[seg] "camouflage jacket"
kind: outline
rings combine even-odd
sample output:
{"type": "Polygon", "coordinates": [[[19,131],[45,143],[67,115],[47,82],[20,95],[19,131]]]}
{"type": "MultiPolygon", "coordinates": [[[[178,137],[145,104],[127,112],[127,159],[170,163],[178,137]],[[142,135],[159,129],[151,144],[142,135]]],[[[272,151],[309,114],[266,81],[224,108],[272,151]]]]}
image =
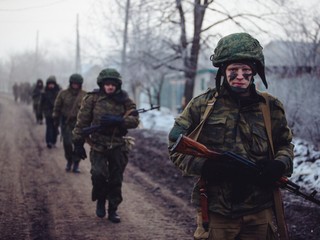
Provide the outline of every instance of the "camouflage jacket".
{"type": "MultiPolygon", "coordinates": [[[[268,144],[268,139],[265,127],[262,113],[258,104],[266,100],[254,90],[254,100],[248,103],[242,102],[232,97],[228,91],[223,88],[216,100],[213,111],[208,117],[199,136],[198,141],[210,148],[223,151],[231,151],[252,161],[257,162],[262,160],[269,159],[270,150],[268,144]]],[[[209,207],[210,211],[216,212],[231,217],[235,217],[257,212],[272,205],[272,189],[265,189],[253,183],[240,186],[233,182],[229,181],[224,181],[218,184],[213,184],[208,186],[208,193],[209,207]],[[232,200],[233,193],[241,187],[242,200],[238,202],[232,200]]],[[[271,114],[273,143],[275,150],[275,154],[274,158],[283,162],[286,166],[286,175],[291,175],[293,168],[293,145],[291,144],[292,136],[290,129],[288,128],[283,107],[279,100],[269,95],[269,101],[271,114]]],[[[175,123],[169,135],[169,142],[171,146],[180,134],[188,135],[199,123],[201,118],[207,106],[208,100],[212,99],[216,91],[214,89],[208,91],[201,95],[192,99],[180,116],[175,121],[175,123]]],[[[174,164],[179,168],[187,175],[200,176],[203,165],[206,159],[176,153],[172,154],[170,152],[170,157],[174,164]]],[[[199,207],[199,187],[196,183],[192,197],[194,203],[199,207]]]]}
{"type": "MultiPolygon", "coordinates": [[[[86,136],[82,136],[82,129],[92,125],[100,125],[100,120],[103,115],[108,114],[124,116],[126,112],[136,110],[136,104],[130,99],[125,91],[121,90],[113,96],[106,95],[103,91],[96,91],[88,93],[84,97],[78,114],[76,126],[73,131],[73,141],[75,142],[79,141],[81,142],[85,141],[86,136]]],[[[124,141],[123,136],[127,134],[127,129],[136,128],[139,123],[139,116],[135,116],[129,115],[124,118],[124,122],[121,126],[102,129],[91,134],[90,139],[93,148],[98,151],[105,151],[109,149],[124,145],[124,141]]]]}
{"type": "Polygon", "coordinates": [[[81,105],[81,101],[84,96],[86,92],[80,89],[73,89],[69,87],[68,89],[60,91],[55,101],[53,112],[53,117],[56,118],[61,118],[62,122],[62,125],[69,124],[74,125],[76,121],[77,115],[81,105]]]}
{"type": "Polygon", "coordinates": [[[37,85],[36,88],[35,86],[32,92],[32,99],[34,104],[39,104],[41,99],[41,95],[43,92],[43,88],[39,88],[37,85]]]}

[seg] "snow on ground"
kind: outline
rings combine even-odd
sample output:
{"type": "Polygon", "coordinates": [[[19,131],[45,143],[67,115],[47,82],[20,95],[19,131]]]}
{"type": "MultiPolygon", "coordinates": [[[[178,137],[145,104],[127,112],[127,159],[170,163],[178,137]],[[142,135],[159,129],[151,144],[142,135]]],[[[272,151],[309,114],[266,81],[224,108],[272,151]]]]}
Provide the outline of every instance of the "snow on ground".
{"type": "Polygon", "coordinates": [[[141,127],[147,129],[158,130],[163,131],[169,133],[169,132],[173,126],[174,122],[174,117],[169,109],[163,107],[162,106],[160,111],[156,110],[154,110],[143,113],[140,114],[141,127]]]}
{"type": "MultiPolygon", "coordinates": [[[[291,181],[306,189],[311,192],[312,190],[320,191],[320,151],[316,149],[313,145],[301,139],[296,138],[292,141],[295,146],[294,151],[295,155],[294,162],[294,170],[293,174],[290,178],[291,181]]],[[[141,126],[142,128],[155,130],[159,131],[163,131],[169,133],[174,123],[174,117],[170,111],[170,110],[162,107],[160,111],[155,110],[147,112],[140,114],[141,126]]]]}
{"type": "Polygon", "coordinates": [[[292,141],[295,146],[294,151],[295,155],[294,162],[294,171],[290,179],[292,181],[299,185],[304,187],[311,191],[311,190],[315,190],[320,191],[320,151],[314,148],[314,146],[306,141],[297,138],[292,141]]]}

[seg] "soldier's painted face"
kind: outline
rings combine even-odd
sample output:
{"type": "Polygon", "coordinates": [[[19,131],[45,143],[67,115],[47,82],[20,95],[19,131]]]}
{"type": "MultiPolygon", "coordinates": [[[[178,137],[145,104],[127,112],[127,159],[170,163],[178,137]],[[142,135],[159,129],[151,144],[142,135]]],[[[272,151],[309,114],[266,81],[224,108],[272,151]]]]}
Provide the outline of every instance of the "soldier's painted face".
{"type": "Polygon", "coordinates": [[[236,89],[243,90],[247,89],[251,83],[252,82],[253,72],[250,66],[242,63],[233,63],[229,65],[228,65],[226,69],[226,73],[227,81],[230,86],[232,89],[236,89]]]}
{"type": "Polygon", "coordinates": [[[116,85],[112,83],[108,82],[103,85],[104,86],[104,90],[106,93],[107,94],[111,94],[115,92],[116,90],[116,85]]]}

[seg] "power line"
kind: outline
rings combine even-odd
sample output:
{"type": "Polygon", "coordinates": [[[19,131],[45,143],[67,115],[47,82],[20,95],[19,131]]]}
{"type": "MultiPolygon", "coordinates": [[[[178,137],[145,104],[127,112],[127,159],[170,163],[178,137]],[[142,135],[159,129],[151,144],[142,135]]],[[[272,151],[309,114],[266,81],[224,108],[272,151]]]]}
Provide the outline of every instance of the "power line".
{"type": "Polygon", "coordinates": [[[0,8],[0,11],[14,12],[19,11],[31,10],[32,9],[43,8],[58,4],[62,2],[68,1],[66,0],[60,0],[58,1],[57,1],[43,5],[32,6],[28,7],[20,8],[4,9],[0,8]]]}

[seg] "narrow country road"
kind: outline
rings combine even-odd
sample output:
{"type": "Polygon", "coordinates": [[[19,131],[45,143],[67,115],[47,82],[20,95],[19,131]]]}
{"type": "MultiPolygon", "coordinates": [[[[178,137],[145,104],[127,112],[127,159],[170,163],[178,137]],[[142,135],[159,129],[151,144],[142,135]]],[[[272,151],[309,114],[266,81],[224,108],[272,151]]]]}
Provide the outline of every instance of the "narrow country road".
{"type": "Polygon", "coordinates": [[[64,172],[65,162],[62,145],[58,143],[57,148],[47,149],[44,141],[45,125],[36,125],[31,107],[13,101],[11,96],[0,94],[0,174],[1,178],[0,185],[0,239],[7,240],[48,240],[52,239],[65,240],[73,239],[78,240],[90,239],[99,240],[114,240],[182,239],[191,239],[192,233],[185,220],[194,215],[191,209],[180,198],[176,197],[165,187],[153,182],[147,174],[140,171],[130,163],[126,170],[123,188],[124,201],[121,205],[119,211],[122,220],[121,224],[113,224],[105,218],[101,219],[95,216],[95,204],[90,200],[91,192],[90,167],[89,160],[81,161],[81,174],[68,173],[64,172]],[[182,211],[185,213],[183,217],[177,213],[182,211]]]}

